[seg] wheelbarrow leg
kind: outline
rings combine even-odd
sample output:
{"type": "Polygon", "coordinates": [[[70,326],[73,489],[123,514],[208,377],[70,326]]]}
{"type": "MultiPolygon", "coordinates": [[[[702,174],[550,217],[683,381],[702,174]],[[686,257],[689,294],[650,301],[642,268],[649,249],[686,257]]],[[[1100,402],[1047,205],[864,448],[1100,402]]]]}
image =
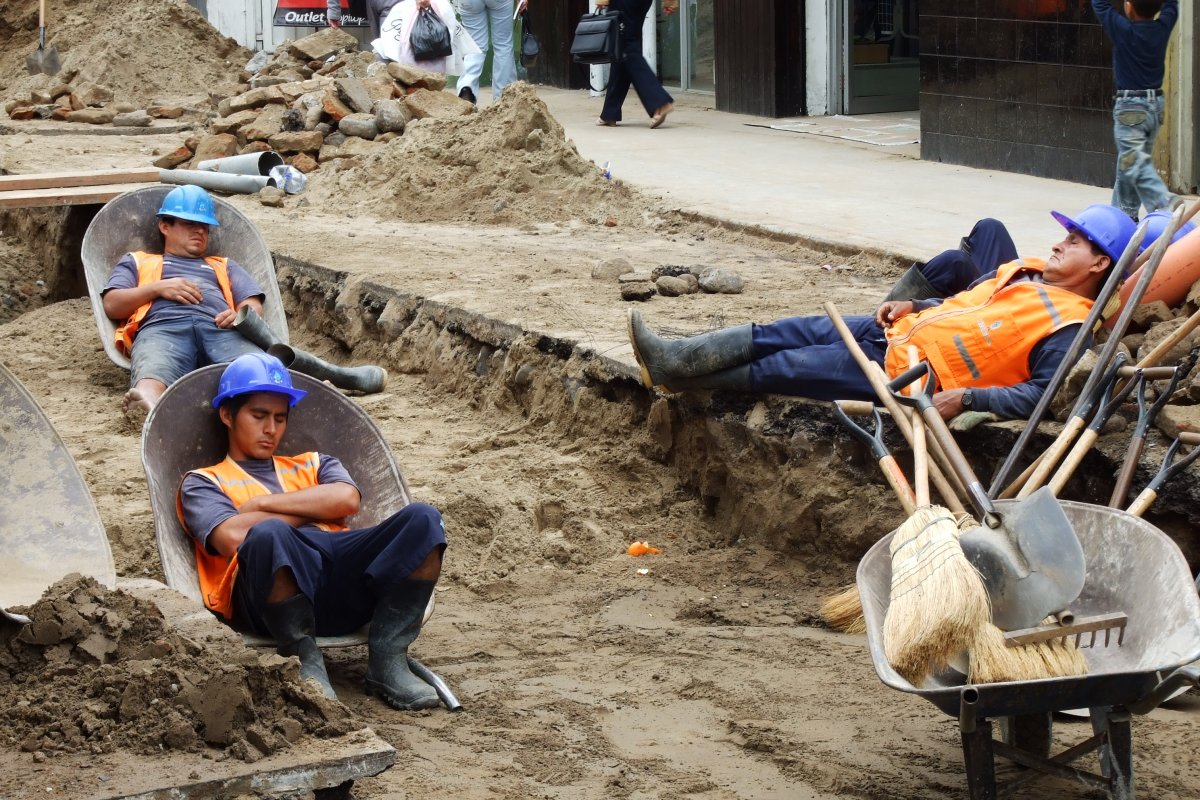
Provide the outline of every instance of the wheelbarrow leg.
{"type": "Polygon", "coordinates": [[[970,800],[996,800],[997,796],[995,777],[994,755],[992,744],[992,722],[984,719],[976,720],[971,730],[961,729],[962,744],[970,800]]]}
{"type": "Polygon", "coordinates": [[[1109,795],[1114,800],[1134,800],[1135,793],[1130,714],[1123,710],[1115,710],[1110,707],[1091,708],[1091,717],[1093,733],[1105,735],[1105,741],[1100,747],[1097,754],[1099,758],[1102,775],[1109,780],[1110,786],[1109,795]]]}

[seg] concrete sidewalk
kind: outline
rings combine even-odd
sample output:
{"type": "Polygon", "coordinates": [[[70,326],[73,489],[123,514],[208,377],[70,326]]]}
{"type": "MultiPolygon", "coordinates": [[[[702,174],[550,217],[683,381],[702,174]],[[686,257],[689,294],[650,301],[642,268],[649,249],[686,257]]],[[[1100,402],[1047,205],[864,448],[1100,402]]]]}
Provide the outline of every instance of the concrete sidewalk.
{"type": "Polygon", "coordinates": [[[1062,239],[1062,230],[1048,213],[1051,208],[1072,214],[1090,204],[1110,202],[1111,189],[918,160],[918,146],[889,147],[766,128],[775,120],[714,111],[711,96],[680,94],[675,109],[661,129],[649,130],[647,117],[632,91],[624,106],[625,120],[616,128],[595,126],[602,101],[585,92],[539,87],[538,92],[583,155],[599,164],[609,161],[613,176],[664,198],[669,206],[826,242],[883,250],[911,260],[924,259],[959,242],[977,218],[994,217],[1007,224],[1022,255],[1048,258],[1050,246],[1062,239]]]}

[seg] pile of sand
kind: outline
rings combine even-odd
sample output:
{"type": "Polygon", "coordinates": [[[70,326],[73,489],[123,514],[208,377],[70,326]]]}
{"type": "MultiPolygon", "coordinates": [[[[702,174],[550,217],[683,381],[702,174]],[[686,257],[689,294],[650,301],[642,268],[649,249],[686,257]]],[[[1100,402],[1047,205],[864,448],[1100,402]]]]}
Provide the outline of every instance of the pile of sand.
{"type": "Polygon", "coordinates": [[[480,222],[506,224],[567,221],[575,218],[602,225],[612,218],[620,225],[641,224],[652,202],[621,183],[606,180],[597,165],[581,157],[531,85],[522,82],[507,87],[500,101],[478,113],[463,117],[421,120],[411,123],[404,135],[356,165],[341,169],[324,167],[310,178],[309,201],[326,209],[362,210],[381,218],[398,218],[415,222],[480,222]]]}
{"type": "Polygon", "coordinates": [[[30,753],[107,753],[120,750],[149,755],[169,750],[198,751],[208,747],[221,747],[231,756],[250,761],[285,748],[305,735],[338,736],[359,728],[341,703],[327,700],[313,683],[299,681],[297,661],[254,652],[240,645],[207,642],[202,646],[168,628],[155,605],[76,574],[62,579],[26,612],[33,622],[21,629],[11,625],[0,631],[0,717],[8,744],[30,753]]]}
{"type": "Polygon", "coordinates": [[[109,0],[58,0],[47,4],[47,45],[57,48],[63,70],[57,76],[27,75],[24,58],[37,49],[37,0],[6,0],[0,4],[0,96],[14,97],[67,80],[77,86],[88,81],[112,88],[116,100],[138,104],[205,99],[210,93],[221,96],[233,93],[250,52],[216,30],[200,13],[181,0],[138,0],[134,2],[113,2],[109,0]]]}

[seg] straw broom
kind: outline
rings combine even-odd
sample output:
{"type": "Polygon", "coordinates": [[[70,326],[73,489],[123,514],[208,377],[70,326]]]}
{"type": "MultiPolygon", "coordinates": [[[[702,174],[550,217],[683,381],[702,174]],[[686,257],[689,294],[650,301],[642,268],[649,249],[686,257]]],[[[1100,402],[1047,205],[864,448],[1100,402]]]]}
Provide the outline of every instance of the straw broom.
{"type": "MultiPolygon", "coordinates": [[[[923,684],[929,673],[947,664],[950,658],[971,646],[983,625],[990,623],[991,611],[982,579],[964,555],[958,540],[959,527],[950,510],[929,504],[928,464],[923,421],[919,414],[913,414],[913,448],[917,509],[893,534],[890,546],[892,565],[891,595],[883,626],[883,642],[885,655],[895,671],[915,686],[923,684]]],[[[916,358],[915,349],[910,349],[910,362],[916,358]]]]}

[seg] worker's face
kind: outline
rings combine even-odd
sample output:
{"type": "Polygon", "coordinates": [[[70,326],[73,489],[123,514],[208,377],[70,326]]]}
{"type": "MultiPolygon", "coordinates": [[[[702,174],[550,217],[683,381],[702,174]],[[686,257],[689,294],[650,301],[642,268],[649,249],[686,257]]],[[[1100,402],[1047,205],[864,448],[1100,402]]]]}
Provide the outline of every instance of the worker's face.
{"type": "Polygon", "coordinates": [[[207,252],[210,225],[204,223],[167,217],[160,219],[158,224],[164,238],[164,250],[166,254],[196,258],[202,258],[207,252]]]}
{"type": "Polygon", "coordinates": [[[287,427],[289,408],[287,396],[272,392],[260,392],[252,395],[248,401],[237,411],[236,415],[231,415],[228,405],[219,409],[219,416],[229,431],[229,454],[234,460],[265,459],[273,456],[287,427]]]}
{"type": "Polygon", "coordinates": [[[1052,247],[1052,253],[1045,268],[1043,276],[1046,283],[1089,297],[1095,297],[1095,285],[1107,269],[1111,262],[1108,256],[1094,252],[1091,242],[1078,231],[1071,229],[1061,242],[1052,247]]]}

